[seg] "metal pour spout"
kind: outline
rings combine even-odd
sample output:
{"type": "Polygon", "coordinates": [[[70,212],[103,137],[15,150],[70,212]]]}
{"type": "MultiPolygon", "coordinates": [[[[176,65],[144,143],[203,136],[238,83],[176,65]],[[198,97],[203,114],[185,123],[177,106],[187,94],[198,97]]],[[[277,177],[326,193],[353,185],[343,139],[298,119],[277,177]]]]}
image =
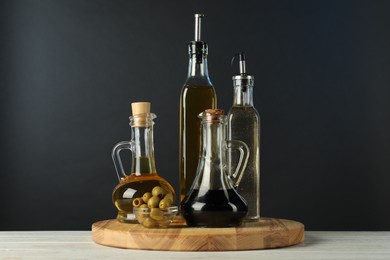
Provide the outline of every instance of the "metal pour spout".
{"type": "Polygon", "coordinates": [[[245,54],[242,52],[240,52],[239,55],[239,70],[241,75],[246,74],[246,67],[245,54]]]}
{"type": "Polygon", "coordinates": [[[195,41],[201,41],[201,20],[204,16],[204,14],[195,14],[195,41]]]}
{"type": "Polygon", "coordinates": [[[233,85],[236,86],[241,86],[249,84],[249,85],[253,85],[254,76],[247,74],[246,67],[246,58],[244,52],[240,52],[232,57],[232,65],[237,56],[239,59],[239,74],[234,76],[233,77],[233,85]]]}

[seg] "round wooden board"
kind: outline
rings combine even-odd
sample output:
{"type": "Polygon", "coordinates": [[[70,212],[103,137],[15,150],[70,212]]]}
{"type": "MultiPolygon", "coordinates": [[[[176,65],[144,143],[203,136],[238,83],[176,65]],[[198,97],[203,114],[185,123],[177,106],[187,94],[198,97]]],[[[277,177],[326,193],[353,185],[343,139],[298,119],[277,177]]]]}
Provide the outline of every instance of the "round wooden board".
{"type": "Polygon", "coordinates": [[[297,244],[304,241],[304,224],[290,220],[271,218],[261,218],[259,222],[244,223],[241,227],[219,228],[194,228],[185,226],[182,222],[178,221],[174,223],[168,228],[156,228],[152,229],[146,228],[139,224],[128,224],[120,223],[116,220],[108,220],[97,222],[92,225],[92,239],[97,243],[107,246],[134,249],[162,250],[181,251],[210,251],[233,250],[245,250],[260,249],[284,247],[297,244]]]}

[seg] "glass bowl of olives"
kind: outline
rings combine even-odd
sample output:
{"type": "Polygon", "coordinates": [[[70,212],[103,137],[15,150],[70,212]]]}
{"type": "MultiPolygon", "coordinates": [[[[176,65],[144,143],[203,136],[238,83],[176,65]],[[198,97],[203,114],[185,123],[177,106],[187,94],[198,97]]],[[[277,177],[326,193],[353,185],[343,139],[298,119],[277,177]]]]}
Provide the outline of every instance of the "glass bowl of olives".
{"type": "Polygon", "coordinates": [[[178,212],[178,208],[177,206],[173,206],[171,207],[162,209],[156,208],[134,208],[133,210],[138,222],[147,228],[168,227],[171,223],[177,214],[178,212]]]}
{"type": "Polygon", "coordinates": [[[139,223],[148,228],[168,227],[178,213],[178,206],[172,206],[174,199],[174,195],[171,193],[167,193],[166,190],[159,186],[155,186],[151,192],[144,193],[142,197],[136,198],[133,199],[133,211],[139,223]]]}

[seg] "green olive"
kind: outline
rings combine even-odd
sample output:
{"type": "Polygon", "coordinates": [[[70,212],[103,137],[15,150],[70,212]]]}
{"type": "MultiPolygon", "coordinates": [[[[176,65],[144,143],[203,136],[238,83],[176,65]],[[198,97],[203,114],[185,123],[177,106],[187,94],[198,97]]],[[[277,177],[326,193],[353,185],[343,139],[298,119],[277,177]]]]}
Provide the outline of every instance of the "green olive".
{"type": "Polygon", "coordinates": [[[144,227],[151,228],[156,227],[158,226],[158,222],[155,220],[149,217],[148,217],[144,219],[142,225],[143,223],[144,227]]]}
{"type": "Polygon", "coordinates": [[[159,203],[159,208],[162,209],[169,208],[171,205],[171,201],[168,199],[164,199],[166,198],[162,199],[159,203]]]}
{"type": "Polygon", "coordinates": [[[158,221],[161,220],[165,219],[164,218],[164,215],[162,211],[160,209],[156,208],[152,208],[150,212],[150,218],[151,218],[158,221]]]}
{"type": "Polygon", "coordinates": [[[142,212],[137,212],[136,215],[137,219],[140,224],[142,224],[145,219],[145,214],[142,212]]]}
{"type": "Polygon", "coordinates": [[[146,192],[142,197],[143,200],[146,204],[148,201],[152,196],[153,195],[149,192],[146,192]]]}
{"type": "Polygon", "coordinates": [[[147,204],[143,203],[145,204],[140,205],[139,208],[148,208],[147,204]]]}
{"type": "Polygon", "coordinates": [[[160,198],[156,196],[152,196],[148,201],[148,203],[147,203],[149,208],[157,208],[159,204],[160,199],[158,199],[160,198]]]}
{"type": "Polygon", "coordinates": [[[167,227],[169,226],[171,222],[168,218],[164,216],[164,217],[163,219],[159,221],[159,225],[162,227],[167,227]]]}
{"type": "Polygon", "coordinates": [[[164,199],[166,199],[170,201],[171,203],[172,205],[174,201],[173,197],[173,194],[171,193],[167,193],[164,197],[164,199]]]}
{"type": "Polygon", "coordinates": [[[155,186],[152,191],[152,195],[155,196],[159,197],[160,199],[164,197],[163,196],[167,193],[166,192],[163,188],[159,186],[155,186]]]}
{"type": "Polygon", "coordinates": [[[134,207],[138,208],[139,206],[143,204],[143,202],[142,198],[135,198],[132,203],[134,207]]]}

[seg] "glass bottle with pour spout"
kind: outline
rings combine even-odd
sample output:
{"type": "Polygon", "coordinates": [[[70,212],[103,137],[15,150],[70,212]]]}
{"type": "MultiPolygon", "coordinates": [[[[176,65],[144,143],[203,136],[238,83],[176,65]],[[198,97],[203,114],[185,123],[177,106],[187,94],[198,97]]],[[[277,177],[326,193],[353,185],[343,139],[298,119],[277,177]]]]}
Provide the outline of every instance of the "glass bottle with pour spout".
{"type": "MultiPolygon", "coordinates": [[[[245,56],[242,51],[239,55],[240,75],[233,76],[234,94],[234,103],[229,112],[227,118],[228,123],[227,130],[228,138],[241,140],[248,145],[250,152],[248,163],[242,178],[240,186],[237,188],[237,192],[244,197],[248,205],[248,214],[245,219],[247,221],[257,221],[260,217],[260,153],[259,149],[260,141],[260,117],[253,104],[253,93],[254,77],[246,73],[246,65],[245,56]]],[[[230,170],[234,172],[235,164],[239,159],[240,155],[234,151],[229,151],[228,158],[230,170]]]]}
{"type": "Polygon", "coordinates": [[[188,226],[213,227],[219,227],[238,226],[247,213],[248,208],[244,199],[235,190],[240,183],[248,158],[248,148],[246,144],[237,140],[225,140],[225,117],[222,110],[216,109],[209,109],[200,115],[202,122],[203,137],[202,146],[202,156],[198,165],[196,177],[189,192],[184,200],[182,207],[183,214],[188,226]],[[235,172],[228,172],[226,157],[226,150],[230,148],[235,148],[240,152],[241,156],[235,172]]]}
{"type": "Polygon", "coordinates": [[[150,102],[137,102],[132,104],[133,116],[130,117],[131,135],[131,141],[123,141],[115,145],[112,151],[112,157],[120,183],[114,188],[112,196],[113,202],[118,210],[117,220],[121,222],[130,223],[138,223],[133,212],[133,200],[143,196],[146,192],[150,192],[154,187],[159,186],[167,193],[171,193],[175,198],[175,192],[171,185],[164,179],[157,174],[154,157],[153,126],[156,115],[150,112],[150,102]],[[126,174],[121,161],[120,151],[126,149],[132,151],[132,157],[131,174],[126,174]]]}
{"type": "Polygon", "coordinates": [[[208,48],[207,44],[201,40],[201,20],[204,15],[200,14],[195,14],[195,40],[188,43],[189,53],[189,61],[188,76],[181,92],[180,101],[180,128],[179,133],[180,137],[179,142],[179,170],[180,192],[180,203],[188,192],[195,177],[197,167],[201,149],[200,140],[201,133],[198,115],[206,109],[212,108],[216,108],[217,100],[215,91],[209,77],[207,60],[208,48]]]}

